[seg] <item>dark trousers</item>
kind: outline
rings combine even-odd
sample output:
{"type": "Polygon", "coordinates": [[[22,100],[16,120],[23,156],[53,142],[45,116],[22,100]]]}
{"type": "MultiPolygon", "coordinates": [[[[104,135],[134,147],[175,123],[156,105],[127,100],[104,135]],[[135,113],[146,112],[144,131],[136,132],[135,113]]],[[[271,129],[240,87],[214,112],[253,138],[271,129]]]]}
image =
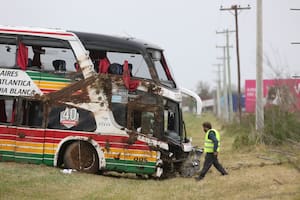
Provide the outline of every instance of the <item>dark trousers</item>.
{"type": "Polygon", "coordinates": [[[225,170],[219,162],[217,156],[212,153],[206,153],[204,164],[199,176],[199,178],[200,176],[202,179],[213,164],[215,168],[223,175],[227,174],[226,170],[225,170]]]}

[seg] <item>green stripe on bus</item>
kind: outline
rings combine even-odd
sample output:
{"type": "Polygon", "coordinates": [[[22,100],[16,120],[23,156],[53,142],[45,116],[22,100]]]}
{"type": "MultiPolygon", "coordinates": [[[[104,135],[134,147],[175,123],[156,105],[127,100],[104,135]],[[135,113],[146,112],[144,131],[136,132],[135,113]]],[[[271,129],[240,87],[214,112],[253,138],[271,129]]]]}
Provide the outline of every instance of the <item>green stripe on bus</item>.
{"type": "Polygon", "coordinates": [[[53,160],[44,160],[43,162],[44,164],[49,166],[53,166],[54,164],[53,160]]]}
{"type": "Polygon", "coordinates": [[[66,78],[60,77],[61,76],[46,73],[36,72],[30,71],[25,72],[31,77],[31,79],[35,80],[48,81],[60,82],[64,82],[68,83],[72,81],[71,80],[66,78]]]}
{"type": "Polygon", "coordinates": [[[52,166],[54,165],[54,155],[50,154],[43,154],[45,155],[39,154],[21,153],[17,153],[10,151],[0,151],[0,161],[11,161],[22,162],[39,164],[43,163],[47,165],[52,166]]]}
{"type": "Polygon", "coordinates": [[[0,161],[14,161],[14,152],[8,151],[0,151],[0,161]]]}
{"type": "Polygon", "coordinates": [[[42,159],[43,158],[43,154],[37,154],[27,153],[23,153],[15,152],[15,157],[20,157],[21,158],[22,157],[27,158],[38,159],[42,159]]]}
{"type": "Polygon", "coordinates": [[[54,159],[54,155],[52,154],[44,154],[44,158],[47,159],[54,159]]]}
{"type": "Polygon", "coordinates": [[[133,161],[124,160],[106,159],[106,169],[116,171],[133,173],[144,174],[151,174],[155,173],[156,170],[155,163],[153,162],[142,163],[133,161]]]}
{"type": "Polygon", "coordinates": [[[19,157],[15,157],[15,161],[18,162],[27,163],[38,164],[42,164],[43,162],[43,160],[42,159],[28,158],[19,157]]]}
{"type": "Polygon", "coordinates": [[[14,151],[6,151],[0,150],[0,154],[3,155],[10,155],[14,156],[15,152],[14,154],[14,151]]]}

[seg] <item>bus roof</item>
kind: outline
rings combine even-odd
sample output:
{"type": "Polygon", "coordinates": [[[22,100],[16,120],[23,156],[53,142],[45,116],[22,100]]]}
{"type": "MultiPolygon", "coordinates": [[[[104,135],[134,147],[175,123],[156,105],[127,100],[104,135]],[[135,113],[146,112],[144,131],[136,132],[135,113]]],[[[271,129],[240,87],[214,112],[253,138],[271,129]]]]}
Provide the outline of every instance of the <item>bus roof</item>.
{"type": "Polygon", "coordinates": [[[155,49],[162,50],[159,46],[133,38],[129,37],[122,37],[106,35],[102,34],[88,33],[72,31],[69,31],[77,35],[84,45],[85,45],[87,49],[95,49],[100,48],[102,47],[107,49],[111,48],[122,49],[132,51],[136,51],[136,50],[140,51],[144,51],[149,48],[151,49],[155,49]]]}
{"type": "Polygon", "coordinates": [[[154,49],[163,50],[159,46],[140,40],[130,37],[123,37],[115,36],[100,34],[83,32],[73,31],[69,31],[57,28],[46,28],[34,27],[16,26],[12,26],[0,25],[0,33],[4,33],[22,35],[22,34],[27,35],[33,35],[51,37],[59,38],[64,39],[68,39],[68,37],[73,37],[75,35],[80,39],[87,49],[97,49],[100,47],[107,48],[111,48],[122,49],[130,51],[144,51],[149,48],[154,49]]]}

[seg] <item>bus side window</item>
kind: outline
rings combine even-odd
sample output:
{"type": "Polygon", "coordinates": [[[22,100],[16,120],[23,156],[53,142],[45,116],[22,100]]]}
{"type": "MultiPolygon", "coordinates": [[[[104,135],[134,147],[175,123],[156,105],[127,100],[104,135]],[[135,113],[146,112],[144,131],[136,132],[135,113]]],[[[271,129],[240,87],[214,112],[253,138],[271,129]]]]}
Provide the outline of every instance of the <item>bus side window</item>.
{"type": "Polygon", "coordinates": [[[96,130],[97,124],[96,126],[96,121],[93,113],[90,111],[83,109],[70,106],[62,105],[58,106],[52,106],[49,113],[48,117],[47,128],[51,129],[68,130],[80,131],[93,132],[96,130]]]}
{"type": "Polygon", "coordinates": [[[16,104],[16,100],[11,98],[7,98],[9,99],[0,99],[0,123],[13,123],[15,118],[15,112],[16,104]]]}
{"type": "Polygon", "coordinates": [[[124,127],[126,126],[127,121],[126,116],[127,118],[127,106],[126,104],[116,103],[112,103],[112,111],[115,121],[120,125],[124,127]]]}
{"type": "Polygon", "coordinates": [[[3,67],[8,68],[12,68],[16,66],[16,53],[17,49],[16,42],[16,38],[2,38],[0,35],[0,66],[3,67]]]}
{"type": "Polygon", "coordinates": [[[76,72],[74,65],[76,58],[74,53],[68,41],[45,37],[38,37],[26,35],[22,35],[21,39],[24,44],[28,49],[28,69],[33,70],[41,71],[49,73],[56,72],[71,73],[76,72]]]}
{"type": "Polygon", "coordinates": [[[32,127],[40,127],[42,126],[43,118],[43,106],[41,102],[37,101],[31,101],[23,100],[22,105],[23,116],[22,118],[21,125],[32,127]]]}
{"type": "Polygon", "coordinates": [[[131,123],[132,123],[129,128],[131,128],[138,132],[149,135],[153,136],[155,133],[154,126],[155,128],[155,116],[153,112],[150,112],[138,110],[133,110],[131,113],[131,123]]]}
{"type": "Polygon", "coordinates": [[[5,100],[1,99],[0,102],[0,122],[5,123],[7,122],[6,108],[5,104],[5,100]]]}

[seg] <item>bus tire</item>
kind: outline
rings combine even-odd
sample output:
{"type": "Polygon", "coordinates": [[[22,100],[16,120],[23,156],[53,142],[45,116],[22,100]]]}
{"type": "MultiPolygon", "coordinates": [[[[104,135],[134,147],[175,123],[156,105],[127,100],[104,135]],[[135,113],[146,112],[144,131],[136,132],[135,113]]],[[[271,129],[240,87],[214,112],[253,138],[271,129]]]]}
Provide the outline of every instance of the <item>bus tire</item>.
{"type": "Polygon", "coordinates": [[[87,142],[81,141],[78,141],[71,143],[67,148],[64,155],[64,164],[65,168],[72,169],[89,173],[94,173],[98,172],[99,168],[99,159],[96,151],[92,145],[87,142]]]}

